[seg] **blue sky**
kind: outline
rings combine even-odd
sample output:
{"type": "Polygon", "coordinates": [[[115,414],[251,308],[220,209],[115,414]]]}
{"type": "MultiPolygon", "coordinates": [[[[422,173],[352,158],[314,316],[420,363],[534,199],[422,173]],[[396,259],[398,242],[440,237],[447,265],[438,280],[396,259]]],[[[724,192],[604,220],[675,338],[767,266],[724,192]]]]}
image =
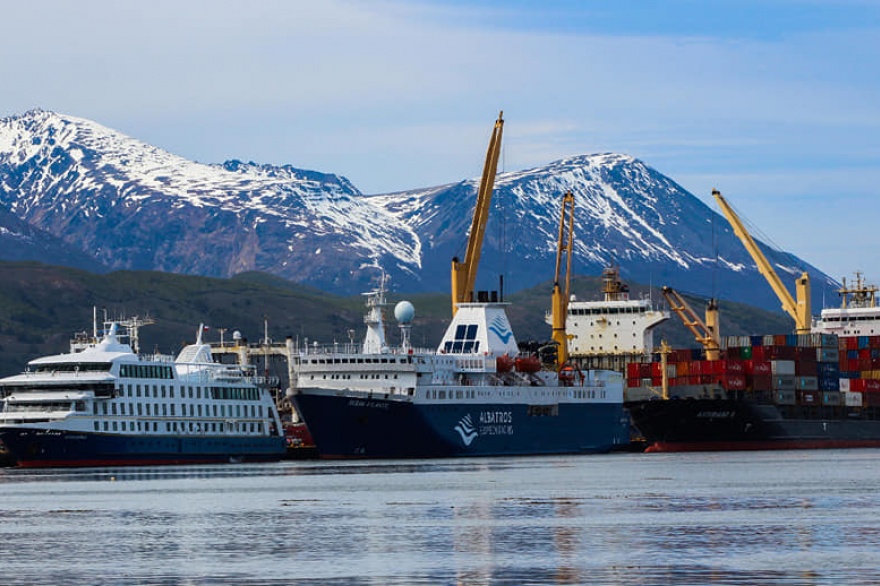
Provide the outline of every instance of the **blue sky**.
{"type": "Polygon", "coordinates": [[[8,5],[0,22],[0,117],[39,107],[88,118],[201,163],[236,158],[343,174],[365,193],[379,193],[451,182],[479,176],[492,122],[502,108],[506,118],[502,171],[541,166],[564,156],[608,151],[633,154],[713,206],[710,191],[716,186],[764,235],[838,279],[861,269],[872,282],[880,282],[878,223],[880,204],[880,2],[852,0],[678,1],[458,1],[171,1],[38,1],[8,5]]]}

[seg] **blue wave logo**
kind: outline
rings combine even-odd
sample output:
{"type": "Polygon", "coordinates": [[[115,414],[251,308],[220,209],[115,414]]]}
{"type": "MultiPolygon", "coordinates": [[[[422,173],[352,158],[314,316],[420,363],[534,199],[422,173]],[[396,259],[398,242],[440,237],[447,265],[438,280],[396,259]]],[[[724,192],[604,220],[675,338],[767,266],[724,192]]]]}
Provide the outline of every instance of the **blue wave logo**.
{"type": "Polygon", "coordinates": [[[465,446],[470,446],[474,439],[479,435],[473,424],[469,413],[462,418],[454,428],[454,430],[458,432],[465,446]]]}
{"type": "Polygon", "coordinates": [[[496,317],[488,328],[492,332],[504,343],[508,343],[513,334],[505,322],[501,317],[496,317]]]}

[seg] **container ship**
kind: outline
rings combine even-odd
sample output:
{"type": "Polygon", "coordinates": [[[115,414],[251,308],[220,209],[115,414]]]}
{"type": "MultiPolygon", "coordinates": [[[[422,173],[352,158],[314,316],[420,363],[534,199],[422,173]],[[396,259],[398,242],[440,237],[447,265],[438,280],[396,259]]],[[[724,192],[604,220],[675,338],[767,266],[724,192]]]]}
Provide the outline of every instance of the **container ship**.
{"type": "Polygon", "coordinates": [[[160,355],[142,357],[136,352],[138,319],[106,323],[101,336],[95,324],[93,336],[83,335],[73,340],[70,353],[43,357],[30,361],[25,373],[0,379],[0,439],[12,461],[22,467],[110,466],[205,463],[279,460],[286,453],[282,425],[269,390],[256,385],[253,375],[238,367],[213,362],[209,345],[202,342],[202,326],[199,330],[196,343],[185,347],[177,357],[160,355]]]}
{"type": "Polygon", "coordinates": [[[839,337],[833,334],[783,335],[728,338],[718,360],[698,360],[699,350],[673,350],[654,362],[628,365],[627,388],[666,388],[666,399],[639,401],[626,404],[634,423],[648,441],[647,451],[678,451],[880,447],[880,336],[839,337]]]}
{"type": "Polygon", "coordinates": [[[718,333],[717,305],[710,301],[704,324],[679,296],[666,287],[674,309],[703,345],[702,350],[675,351],[664,348],[653,362],[627,365],[627,388],[653,391],[658,396],[626,403],[635,426],[644,435],[650,451],[735,450],[813,448],[880,447],[880,310],[876,303],[877,286],[867,286],[858,274],[854,286],[847,287],[845,278],[839,292],[842,299],[840,307],[823,309],[818,320],[810,316],[810,279],[805,271],[795,282],[796,298],[791,296],[727,202],[716,189],[713,194],[749,252],[779,298],[785,311],[795,320],[795,334],[727,338],[723,343],[718,333]]]}

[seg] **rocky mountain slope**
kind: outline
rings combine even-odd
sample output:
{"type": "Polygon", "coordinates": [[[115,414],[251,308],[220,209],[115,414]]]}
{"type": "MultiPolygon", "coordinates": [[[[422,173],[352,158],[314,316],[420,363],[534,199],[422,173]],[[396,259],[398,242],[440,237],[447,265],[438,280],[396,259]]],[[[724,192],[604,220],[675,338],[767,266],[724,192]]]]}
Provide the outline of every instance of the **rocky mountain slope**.
{"type": "MultiPolygon", "coordinates": [[[[447,291],[451,258],[463,252],[479,179],[397,193],[366,196],[341,175],[236,161],[211,166],[189,161],[84,119],[38,110],[0,120],[0,204],[20,219],[93,256],[96,261],[113,269],[153,270],[220,277],[257,269],[334,293],[349,294],[367,290],[380,267],[391,276],[391,287],[399,291],[447,291]]],[[[569,189],[576,198],[575,273],[596,275],[605,264],[618,263],[625,278],[777,309],[779,304],[723,218],[671,180],[640,161],[622,154],[573,156],[538,168],[498,174],[477,288],[498,289],[499,275],[504,275],[506,292],[518,290],[552,278],[561,195],[569,189]]],[[[784,281],[791,282],[803,267],[809,268],[817,283],[831,283],[827,277],[795,257],[767,251],[784,281]]]]}

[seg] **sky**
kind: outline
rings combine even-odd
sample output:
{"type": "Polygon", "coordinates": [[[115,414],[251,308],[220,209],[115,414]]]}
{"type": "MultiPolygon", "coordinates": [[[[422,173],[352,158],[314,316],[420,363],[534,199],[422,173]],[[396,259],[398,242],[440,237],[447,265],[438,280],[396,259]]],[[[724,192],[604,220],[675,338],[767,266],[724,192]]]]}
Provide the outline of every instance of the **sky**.
{"type": "Polygon", "coordinates": [[[0,117],[14,116],[36,107],[86,118],[203,164],[236,159],[342,174],[364,193],[383,193],[479,178],[493,121],[503,109],[505,124],[500,172],[539,167],[566,156],[610,152],[634,155],[718,210],[710,190],[719,189],[757,233],[839,280],[861,270],[869,281],[880,284],[880,4],[871,0],[542,0],[273,0],[227,1],[32,0],[5,4],[0,22],[0,117]]]}

